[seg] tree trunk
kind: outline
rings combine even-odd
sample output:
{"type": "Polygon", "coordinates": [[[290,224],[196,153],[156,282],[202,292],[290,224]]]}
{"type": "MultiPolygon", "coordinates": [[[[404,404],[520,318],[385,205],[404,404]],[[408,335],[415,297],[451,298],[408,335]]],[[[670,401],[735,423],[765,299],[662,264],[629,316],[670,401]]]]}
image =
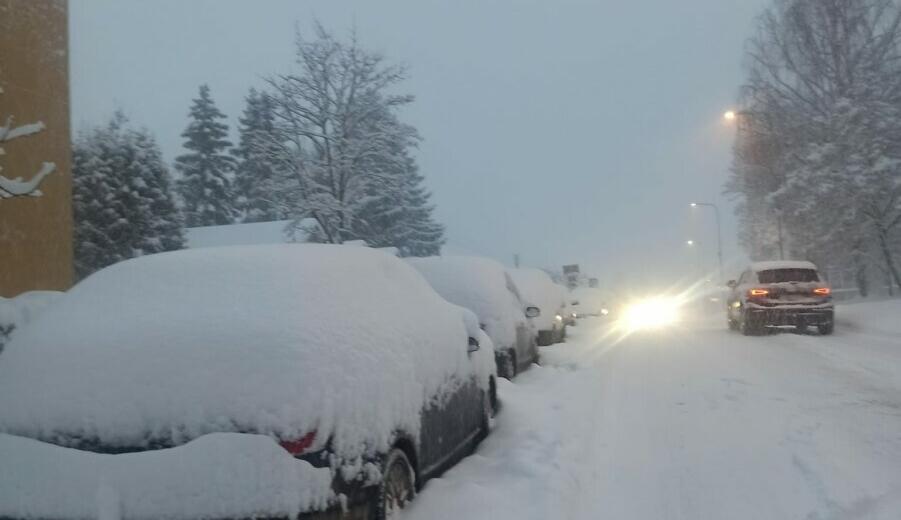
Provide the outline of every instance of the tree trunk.
{"type": "Polygon", "coordinates": [[[887,237],[885,232],[881,228],[878,232],[880,247],[886,266],[887,273],[889,274],[889,294],[892,295],[892,282],[893,280],[895,285],[901,288],[901,276],[897,267],[894,262],[891,250],[889,246],[887,237]]]}

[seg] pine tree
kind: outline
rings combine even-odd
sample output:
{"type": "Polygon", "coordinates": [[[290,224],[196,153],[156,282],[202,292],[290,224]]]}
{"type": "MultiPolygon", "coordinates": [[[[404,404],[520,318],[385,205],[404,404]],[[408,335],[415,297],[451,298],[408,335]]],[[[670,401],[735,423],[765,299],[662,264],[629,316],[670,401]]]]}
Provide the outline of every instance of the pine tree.
{"type": "Polygon", "coordinates": [[[194,100],[189,115],[191,121],[182,135],[185,139],[184,147],[190,152],[176,158],[176,167],[182,178],[177,181],[178,190],[182,197],[186,224],[190,227],[227,224],[233,222],[234,208],[233,209],[230,177],[235,169],[235,159],[226,152],[233,145],[227,140],[228,128],[226,124],[220,121],[226,117],[215,105],[207,85],[201,85],[199,89],[199,97],[194,100]]]}
{"type": "Polygon", "coordinates": [[[138,131],[126,128],[127,120],[118,112],[107,126],[95,129],[75,142],[73,154],[73,196],[75,223],[75,260],[77,276],[83,277],[103,267],[132,257],[182,248],[184,244],[181,218],[174,202],[169,174],[155,140],[145,131],[138,131]]]}
{"type": "Polygon", "coordinates": [[[233,152],[237,160],[234,181],[234,203],[238,220],[245,222],[260,222],[277,220],[281,217],[276,200],[277,192],[273,186],[273,167],[269,155],[265,151],[266,143],[270,142],[274,131],[274,114],[272,102],[267,95],[251,89],[246,99],[246,105],[243,116],[239,121],[240,142],[233,152]]]}

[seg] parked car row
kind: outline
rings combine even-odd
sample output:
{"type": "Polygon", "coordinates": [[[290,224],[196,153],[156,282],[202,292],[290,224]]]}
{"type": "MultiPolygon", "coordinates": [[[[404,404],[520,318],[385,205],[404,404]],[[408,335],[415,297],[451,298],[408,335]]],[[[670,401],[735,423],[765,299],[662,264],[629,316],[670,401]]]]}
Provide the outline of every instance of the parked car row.
{"type": "MultiPolygon", "coordinates": [[[[500,263],[481,258],[439,257],[405,261],[373,249],[287,243],[283,245],[197,249],[142,257],[107,267],[84,280],[15,335],[0,356],[0,459],[17,461],[0,465],[0,482],[16,482],[16,487],[0,486],[0,518],[82,518],[94,516],[102,500],[112,500],[125,517],[157,517],[234,518],[332,515],[359,518],[386,518],[405,506],[425,482],[468,454],[487,433],[498,404],[496,376],[511,378],[538,360],[536,320],[545,311],[524,298],[513,278],[538,278],[535,272],[510,274],[500,263]],[[173,488],[186,503],[170,512],[145,508],[173,502],[173,488]],[[214,459],[216,464],[188,464],[184,461],[214,459]],[[224,478],[223,467],[243,468],[224,478]],[[129,478],[115,478],[127,465],[129,478]],[[16,471],[29,466],[29,478],[16,471]]],[[[545,296],[537,283],[527,293],[555,317],[564,300],[545,296]]],[[[537,330],[556,330],[544,320],[537,330]]]]}

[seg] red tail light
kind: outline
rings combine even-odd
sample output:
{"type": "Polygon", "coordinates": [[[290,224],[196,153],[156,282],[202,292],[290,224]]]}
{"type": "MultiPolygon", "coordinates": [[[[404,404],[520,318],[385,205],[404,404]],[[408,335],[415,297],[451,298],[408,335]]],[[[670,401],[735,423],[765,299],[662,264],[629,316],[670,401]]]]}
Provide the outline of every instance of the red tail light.
{"type": "Polygon", "coordinates": [[[316,431],[312,431],[300,438],[295,440],[284,440],[279,442],[280,446],[290,453],[292,455],[296,456],[302,454],[313,445],[316,437],[316,431]]]}
{"type": "Polygon", "coordinates": [[[827,287],[821,287],[813,290],[813,293],[817,295],[826,296],[831,294],[831,289],[827,287]]]}
{"type": "Polygon", "coordinates": [[[750,289],[749,291],[749,295],[752,296],[765,296],[769,294],[769,291],[766,289],[750,289]]]}

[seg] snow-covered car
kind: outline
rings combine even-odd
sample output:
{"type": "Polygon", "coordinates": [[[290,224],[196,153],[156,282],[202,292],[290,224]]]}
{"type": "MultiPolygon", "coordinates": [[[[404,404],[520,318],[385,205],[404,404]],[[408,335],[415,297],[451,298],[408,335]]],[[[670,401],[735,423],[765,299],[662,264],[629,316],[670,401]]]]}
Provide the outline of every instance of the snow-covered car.
{"type": "Polygon", "coordinates": [[[421,272],[439,294],[449,301],[473,311],[478,318],[480,326],[492,340],[495,350],[498,375],[509,379],[539,360],[534,326],[529,319],[540,316],[540,309],[529,303],[525,303],[516,285],[502,264],[496,261],[479,257],[454,256],[407,259],[411,264],[421,272]]]}
{"type": "Polygon", "coordinates": [[[520,292],[526,299],[536,305],[541,311],[539,316],[532,319],[537,329],[537,342],[539,346],[545,346],[564,341],[567,323],[564,317],[566,302],[567,290],[563,287],[554,283],[548,274],[540,269],[530,268],[521,268],[508,271],[520,292]]]}
{"type": "Polygon", "coordinates": [[[100,518],[153,519],[294,517],[342,508],[378,519],[406,504],[424,482],[467,454],[488,431],[495,376],[493,346],[472,312],[441,299],[417,271],[401,260],[372,249],[335,246],[286,244],[199,249],[152,255],[116,264],[89,276],[13,338],[0,359],[0,518],[100,518]]]}
{"type": "Polygon", "coordinates": [[[0,297],[0,351],[1,353],[6,342],[8,342],[14,332],[21,329],[36,318],[43,310],[63,296],[63,292],[44,290],[37,290],[23,293],[11,298],[0,297]]]}
{"type": "Polygon", "coordinates": [[[821,278],[815,265],[806,261],[770,261],[753,263],[743,271],[738,280],[729,281],[730,292],[727,302],[727,321],[730,329],[739,330],[746,335],[758,334],[770,326],[794,326],[800,330],[814,325],[822,335],[832,334],[834,327],[834,306],[829,285],[821,278]]]}
{"type": "Polygon", "coordinates": [[[600,288],[578,287],[571,291],[569,297],[571,304],[567,310],[570,315],[575,318],[581,318],[607,316],[610,311],[609,304],[607,295],[600,288]]]}

